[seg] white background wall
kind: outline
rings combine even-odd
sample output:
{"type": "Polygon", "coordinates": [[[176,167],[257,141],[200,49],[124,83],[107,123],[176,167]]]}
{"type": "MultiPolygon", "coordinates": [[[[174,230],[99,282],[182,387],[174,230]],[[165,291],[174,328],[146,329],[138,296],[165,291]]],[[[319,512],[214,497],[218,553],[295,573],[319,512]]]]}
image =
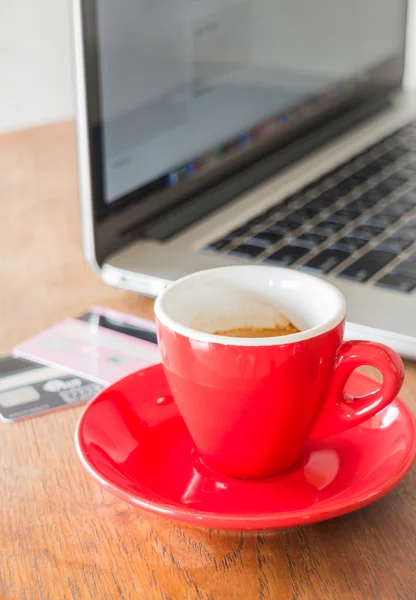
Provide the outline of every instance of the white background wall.
{"type": "MultiPolygon", "coordinates": [[[[8,131],[50,122],[64,120],[73,116],[73,106],[70,49],[70,0],[0,0],[0,132],[8,131]]],[[[411,0],[407,56],[406,81],[407,86],[416,90],[416,0],[411,0]]]]}

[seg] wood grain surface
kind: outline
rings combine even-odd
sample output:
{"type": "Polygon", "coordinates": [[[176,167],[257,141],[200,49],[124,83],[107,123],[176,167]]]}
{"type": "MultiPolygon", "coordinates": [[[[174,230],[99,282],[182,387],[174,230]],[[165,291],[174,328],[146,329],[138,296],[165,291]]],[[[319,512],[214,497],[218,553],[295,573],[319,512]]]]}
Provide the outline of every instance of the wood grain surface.
{"type": "MultiPolygon", "coordinates": [[[[15,600],[128,600],[261,600],[416,600],[416,468],[394,491],[371,506],[350,515],[313,526],[267,534],[231,534],[187,528],[137,510],[107,494],[83,472],[74,452],[73,435],[80,408],[74,408],[10,425],[0,425],[0,599],[15,600]]],[[[152,301],[105,287],[84,265],[81,250],[73,127],[69,123],[10,134],[0,138],[1,257],[0,262],[0,350],[7,354],[16,343],[63,318],[78,313],[95,303],[146,316],[152,315],[152,301]]],[[[416,411],[416,366],[407,362],[403,399],[416,411]]]]}

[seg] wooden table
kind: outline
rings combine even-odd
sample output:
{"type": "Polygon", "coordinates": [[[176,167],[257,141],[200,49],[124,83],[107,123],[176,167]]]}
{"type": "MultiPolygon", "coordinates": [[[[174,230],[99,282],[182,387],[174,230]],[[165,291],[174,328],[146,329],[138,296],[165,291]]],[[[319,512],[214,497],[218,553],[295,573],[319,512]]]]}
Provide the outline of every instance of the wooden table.
{"type": "MultiPolygon", "coordinates": [[[[268,534],[231,534],[187,528],[137,510],[107,494],[83,472],[74,451],[73,436],[80,407],[10,425],[0,425],[0,600],[76,600],[93,598],[99,600],[254,600],[416,600],[416,467],[389,496],[355,513],[322,524],[268,534]]],[[[79,313],[93,302],[146,316],[152,315],[152,301],[105,287],[82,263],[73,126],[64,124],[10,134],[0,138],[1,257],[0,278],[0,350],[6,354],[19,341],[65,317],[79,313]]],[[[408,362],[402,398],[416,410],[416,366],[408,362]]]]}

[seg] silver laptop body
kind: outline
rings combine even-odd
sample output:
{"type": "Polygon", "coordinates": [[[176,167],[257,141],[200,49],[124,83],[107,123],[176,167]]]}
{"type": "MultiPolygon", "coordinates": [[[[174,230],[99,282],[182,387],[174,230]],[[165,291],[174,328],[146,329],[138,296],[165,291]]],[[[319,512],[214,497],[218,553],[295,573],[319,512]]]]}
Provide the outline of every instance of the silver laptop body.
{"type": "Polygon", "coordinates": [[[127,0],[123,2],[74,0],[74,36],[79,166],[84,253],[88,263],[107,284],[155,297],[170,281],[197,270],[246,262],[284,265],[309,271],[333,281],[346,296],[348,308],[347,336],[386,342],[408,357],[416,357],[416,98],[402,90],[407,2],[340,1],[320,0],[313,5],[292,1],[288,7],[266,0],[256,3],[221,0],[189,9],[179,0],[155,3],[127,0]]]}

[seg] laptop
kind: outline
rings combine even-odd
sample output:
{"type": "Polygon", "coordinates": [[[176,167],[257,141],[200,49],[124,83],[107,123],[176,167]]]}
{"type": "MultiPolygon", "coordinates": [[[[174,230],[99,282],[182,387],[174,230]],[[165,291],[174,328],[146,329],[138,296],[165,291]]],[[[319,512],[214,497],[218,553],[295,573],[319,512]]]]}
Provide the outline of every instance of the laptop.
{"type": "Polygon", "coordinates": [[[155,297],[173,280],[197,270],[235,264],[270,264],[304,270],[334,281],[348,301],[347,336],[386,342],[408,357],[416,357],[416,98],[402,89],[407,6],[405,0],[315,0],[311,3],[298,0],[186,0],[122,0],[73,0],[79,167],[84,251],[87,262],[107,284],[155,297]]]}

